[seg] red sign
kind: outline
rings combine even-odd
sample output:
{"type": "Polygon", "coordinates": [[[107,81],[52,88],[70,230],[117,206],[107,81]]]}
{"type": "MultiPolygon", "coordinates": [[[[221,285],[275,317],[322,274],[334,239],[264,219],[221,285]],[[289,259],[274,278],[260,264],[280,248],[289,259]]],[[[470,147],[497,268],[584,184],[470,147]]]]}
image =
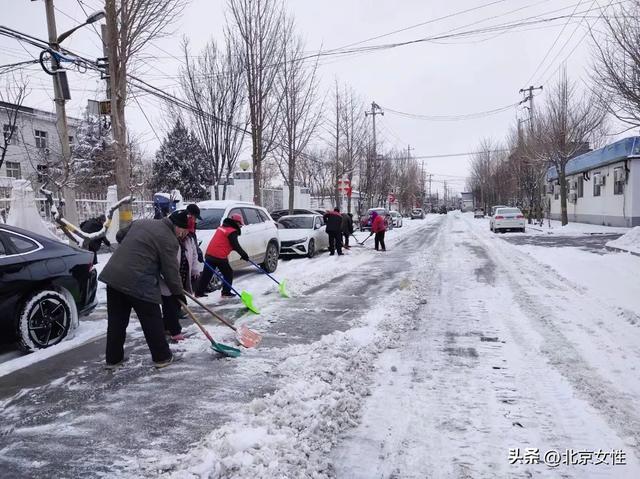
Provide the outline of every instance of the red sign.
{"type": "Polygon", "coordinates": [[[347,197],[351,197],[352,195],[352,189],[349,185],[346,189],[346,195],[347,197]]]}
{"type": "Polygon", "coordinates": [[[396,200],[396,198],[394,194],[389,194],[388,200],[389,198],[389,203],[394,203],[396,200]]]}

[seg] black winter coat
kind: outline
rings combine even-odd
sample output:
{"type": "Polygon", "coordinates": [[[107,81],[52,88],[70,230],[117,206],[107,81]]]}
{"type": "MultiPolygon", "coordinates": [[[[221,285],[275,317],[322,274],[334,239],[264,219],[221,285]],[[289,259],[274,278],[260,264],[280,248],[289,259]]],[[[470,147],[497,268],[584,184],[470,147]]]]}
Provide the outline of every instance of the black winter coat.
{"type": "Polygon", "coordinates": [[[99,280],[111,287],[121,292],[152,303],[161,304],[160,279],[161,274],[172,295],[183,295],[183,287],[179,272],[178,256],[179,248],[179,243],[174,231],[173,223],[167,218],[161,220],[143,219],[133,222],[126,233],[125,237],[99,276],[99,280]]]}
{"type": "Polygon", "coordinates": [[[340,213],[334,211],[330,211],[324,214],[324,219],[326,226],[326,233],[338,232],[342,232],[342,217],[340,213]]]}

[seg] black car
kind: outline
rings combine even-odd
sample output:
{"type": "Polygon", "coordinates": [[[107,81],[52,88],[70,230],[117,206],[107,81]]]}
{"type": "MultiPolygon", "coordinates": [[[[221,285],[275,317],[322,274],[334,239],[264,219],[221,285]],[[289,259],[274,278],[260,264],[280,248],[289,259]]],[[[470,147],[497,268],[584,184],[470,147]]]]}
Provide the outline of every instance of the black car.
{"type": "MultiPolygon", "coordinates": [[[[280,218],[284,216],[289,215],[289,209],[280,209],[282,210],[277,210],[270,212],[270,215],[273,220],[277,222],[280,218]]],[[[292,215],[309,214],[318,214],[317,210],[306,209],[294,208],[292,215]]],[[[319,214],[324,214],[324,210],[323,212],[319,214]]]]}
{"type": "Polygon", "coordinates": [[[0,338],[16,341],[22,350],[29,351],[49,347],[62,341],[76,324],[78,318],[91,312],[96,307],[97,275],[93,265],[93,253],[22,229],[2,224],[0,228],[0,313],[0,338]]]}

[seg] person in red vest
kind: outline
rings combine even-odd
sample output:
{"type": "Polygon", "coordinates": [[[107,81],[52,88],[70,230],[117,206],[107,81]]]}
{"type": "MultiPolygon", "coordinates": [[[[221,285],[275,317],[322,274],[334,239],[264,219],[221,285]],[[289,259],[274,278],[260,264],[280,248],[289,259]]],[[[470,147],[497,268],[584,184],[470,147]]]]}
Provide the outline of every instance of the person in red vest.
{"type": "MultiPolygon", "coordinates": [[[[241,214],[234,214],[224,220],[222,224],[216,231],[207,248],[205,255],[205,260],[213,269],[218,268],[228,285],[223,283],[221,297],[230,297],[234,296],[230,288],[233,281],[233,270],[229,264],[228,257],[232,251],[236,251],[244,261],[248,261],[249,257],[239,243],[238,238],[241,233],[241,228],[244,224],[241,214]]],[[[211,269],[205,267],[200,277],[196,290],[195,295],[199,297],[205,296],[205,290],[213,275],[211,269]]]]}
{"type": "Polygon", "coordinates": [[[375,244],[375,251],[379,250],[379,246],[381,247],[382,251],[386,251],[384,239],[385,234],[386,230],[386,226],[384,217],[380,215],[374,210],[371,215],[372,219],[371,231],[375,234],[374,240],[375,244]]]}

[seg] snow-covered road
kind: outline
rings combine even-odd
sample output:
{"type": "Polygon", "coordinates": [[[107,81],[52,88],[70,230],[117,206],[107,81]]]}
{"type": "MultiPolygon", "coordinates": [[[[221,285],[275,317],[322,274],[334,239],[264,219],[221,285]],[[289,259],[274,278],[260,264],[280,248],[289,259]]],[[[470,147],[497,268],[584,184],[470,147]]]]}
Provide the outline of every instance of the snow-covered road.
{"type": "MultiPolygon", "coordinates": [[[[135,330],[129,346],[130,364],[112,377],[101,371],[100,340],[47,359],[46,367],[36,364],[0,378],[0,469],[3,477],[226,477],[253,478],[294,477],[396,478],[449,477],[640,477],[640,382],[636,368],[640,361],[640,285],[633,281],[640,266],[640,258],[628,255],[505,241],[518,235],[492,235],[485,221],[467,214],[451,213],[446,216],[430,216],[424,221],[407,221],[404,228],[389,233],[387,254],[356,247],[344,258],[326,256],[281,263],[277,274],[287,278],[297,297],[287,301],[276,298],[268,278],[243,274],[237,284],[253,292],[263,314],[245,317],[235,304],[221,308],[225,315],[264,333],[263,344],[234,360],[213,358],[205,340],[194,334],[182,347],[185,360],[161,372],[152,372],[144,342],[135,330]]],[[[215,336],[231,343],[227,330],[208,322],[215,336]]]]}

